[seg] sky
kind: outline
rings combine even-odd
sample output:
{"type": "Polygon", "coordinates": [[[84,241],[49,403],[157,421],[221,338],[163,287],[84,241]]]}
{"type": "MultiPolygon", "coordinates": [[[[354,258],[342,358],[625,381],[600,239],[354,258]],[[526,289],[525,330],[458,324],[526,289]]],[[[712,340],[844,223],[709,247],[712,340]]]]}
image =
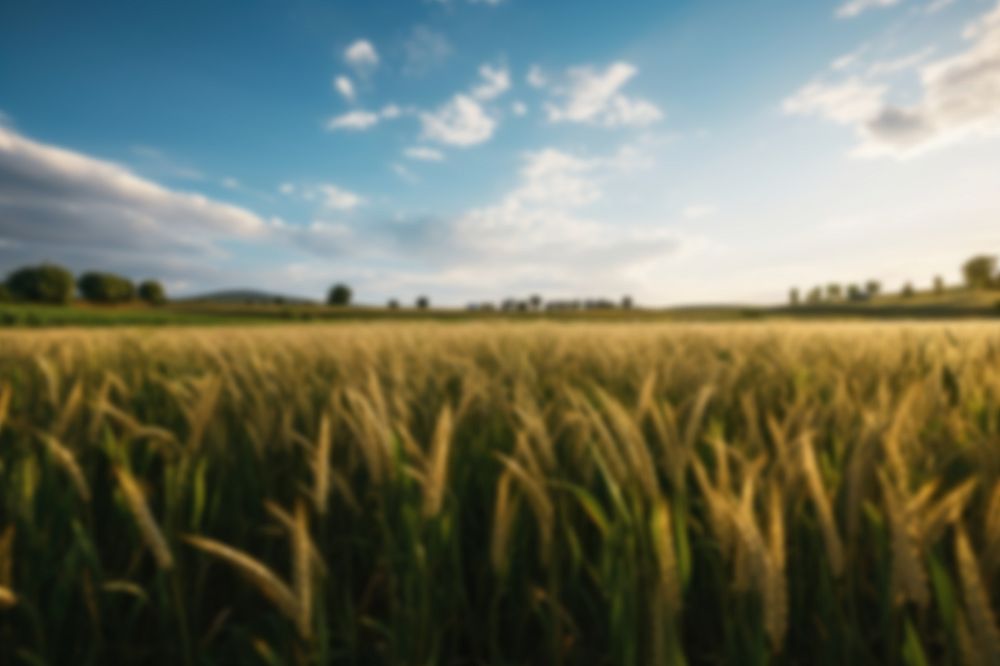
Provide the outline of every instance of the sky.
{"type": "Polygon", "coordinates": [[[376,304],[428,295],[434,304],[453,305],[538,294],[548,299],[632,296],[643,305],[782,301],[790,288],[878,279],[890,290],[908,281],[927,286],[937,274],[954,283],[969,255],[1000,252],[1000,0],[640,0],[615,2],[548,0],[261,0],[60,2],[0,2],[0,273],[41,261],[161,280],[176,297],[229,288],[250,288],[320,299],[334,281],[352,285],[357,302],[376,304]]]}

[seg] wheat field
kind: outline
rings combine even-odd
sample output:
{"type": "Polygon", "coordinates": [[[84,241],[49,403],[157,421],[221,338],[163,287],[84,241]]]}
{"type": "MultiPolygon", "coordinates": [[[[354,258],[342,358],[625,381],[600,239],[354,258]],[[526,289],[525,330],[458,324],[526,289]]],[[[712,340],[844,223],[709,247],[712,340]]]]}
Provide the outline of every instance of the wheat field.
{"type": "Polygon", "coordinates": [[[765,323],[716,325],[403,323],[281,326],[239,329],[0,331],[0,663],[7,664],[1000,664],[1000,329],[988,324],[765,323]]]}

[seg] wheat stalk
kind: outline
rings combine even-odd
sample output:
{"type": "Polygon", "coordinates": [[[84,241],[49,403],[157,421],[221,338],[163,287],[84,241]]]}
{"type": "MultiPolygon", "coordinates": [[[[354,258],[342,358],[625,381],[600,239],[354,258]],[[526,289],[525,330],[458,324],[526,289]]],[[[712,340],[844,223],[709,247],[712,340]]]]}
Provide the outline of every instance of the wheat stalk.
{"type": "Polygon", "coordinates": [[[453,434],[453,426],[452,413],[449,405],[445,404],[439,413],[432,441],[429,463],[426,476],[423,510],[423,515],[427,518],[434,517],[440,512],[447,487],[449,455],[453,434]]]}
{"type": "Polygon", "coordinates": [[[329,415],[324,414],[321,420],[314,452],[313,467],[314,478],[313,495],[313,500],[317,513],[321,516],[326,515],[330,486],[330,465],[331,427],[329,415]]]}
{"type": "Polygon", "coordinates": [[[800,440],[801,458],[802,467],[809,491],[811,495],[819,517],[823,537],[826,544],[827,552],[832,571],[835,576],[842,575],[844,568],[844,562],[843,547],[837,529],[831,505],[820,476],[813,447],[812,438],[809,433],[804,433],[800,440]]]}
{"type": "Polygon", "coordinates": [[[991,607],[988,593],[980,572],[979,565],[965,530],[960,526],[955,531],[955,554],[962,586],[964,603],[974,641],[976,651],[983,664],[1000,664],[1000,633],[991,607]]]}
{"type": "Polygon", "coordinates": [[[121,466],[116,466],[114,471],[128,508],[143,539],[161,570],[167,571],[173,569],[174,561],[166,540],[159,528],[150,510],[143,492],[138,483],[127,469],[121,466]]]}
{"type": "Polygon", "coordinates": [[[195,547],[227,563],[249,582],[289,620],[300,628],[301,614],[299,600],[290,588],[270,569],[260,561],[245,553],[221,542],[207,538],[194,535],[185,535],[184,540],[195,547]]]}
{"type": "Polygon", "coordinates": [[[44,444],[52,460],[65,472],[81,499],[86,502],[91,502],[91,492],[84,474],[72,452],[68,449],[54,436],[39,432],[38,435],[44,444]]]}

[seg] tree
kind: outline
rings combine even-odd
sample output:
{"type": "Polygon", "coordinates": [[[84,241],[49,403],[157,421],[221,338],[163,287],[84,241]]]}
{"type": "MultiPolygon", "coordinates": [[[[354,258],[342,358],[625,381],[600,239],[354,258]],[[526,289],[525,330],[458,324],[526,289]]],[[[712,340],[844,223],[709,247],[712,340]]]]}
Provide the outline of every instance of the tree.
{"type": "Polygon", "coordinates": [[[428,297],[424,296],[419,296],[416,300],[416,307],[419,309],[428,309],[430,306],[430,302],[428,297]]]}
{"type": "Polygon", "coordinates": [[[34,267],[27,267],[17,270],[7,278],[6,285],[14,300],[44,303],[65,304],[71,301],[75,292],[74,280],[72,274],[67,270],[59,266],[51,264],[44,264],[34,267]]]}
{"type": "Polygon", "coordinates": [[[851,301],[861,301],[865,299],[866,295],[859,285],[855,284],[850,284],[847,291],[848,295],[848,299],[851,301]]]}
{"type": "Polygon", "coordinates": [[[818,304],[822,302],[822,287],[816,286],[809,291],[807,298],[807,302],[813,305],[818,304]]]}
{"type": "Polygon", "coordinates": [[[139,298],[151,305],[163,305],[167,300],[165,291],[161,283],[155,280],[146,280],[139,285],[138,290],[139,298]]]}
{"type": "Polygon", "coordinates": [[[624,310],[631,310],[634,306],[634,302],[632,296],[628,295],[622,297],[621,304],[621,308],[624,310]]]}
{"type": "Polygon", "coordinates": [[[901,296],[904,298],[912,298],[915,294],[915,290],[913,285],[910,281],[904,284],[904,285],[901,291],[901,296]]]}
{"type": "Polygon", "coordinates": [[[946,290],[946,285],[943,277],[939,275],[940,276],[935,276],[933,283],[933,290],[936,295],[943,295],[946,290]]]}
{"type": "Polygon", "coordinates": [[[869,298],[873,298],[879,295],[880,291],[881,293],[882,286],[880,282],[876,280],[868,280],[865,285],[865,290],[869,298]]]}
{"type": "Polygon", "coordinates": [[[98,272],[89,272],[82,275],[76,283],[81,294],[86,300],[97,303],[105,303],[109,304],[127,302],[135,296],[135,287],[130,279],[110,273],[98,272]]]}
{"type": "Polygon", "coordinates": [[[12,302],[13,298],[9,290],[5,284],[0,284],[0,303],[7,303],[12,302]]]}
{"type": "Polygon", "coordinates": [[[800,305],[801,301],[801,297],[800,292],[798,288],[792,288],[789,292],[789,302],[790,306],[795,307],[800,305]]]}
{"type": "Polygon", "coordinates": [[[537,311],[541,310],[542,302],[542,297],[537,294],[532,294],[529,299],[530,306],[533,311],[537,311]]]}
{"type": "Polygon", "coordinates": [[[963,272],[967,286],[972,289],[984,289],[994,285],[997,269],[997,257],[984,255],[980,255],[969,259],[963,266],[963,272]]]}
{"type": "Polygon", "coordinates": [[[332,286],[329,291],[327,301],[327,305],[338,306],[346,306],[350,304],[352,296],[352,291],[346,284],[339,283],[332,286]]]}
{"type": "Polygon", "coordinates": [[[387,304],[387,308],[393,310],[399,309],[400,305],[397,299],[394,298],[389,300],[387,304]]]}
{"type": "Polygon", "coordinates": [[[826,291],[828,300],[833,301],[839,301],[842,297],[843,292],[840,284],[832,283],[827,286],[826,291]]]}

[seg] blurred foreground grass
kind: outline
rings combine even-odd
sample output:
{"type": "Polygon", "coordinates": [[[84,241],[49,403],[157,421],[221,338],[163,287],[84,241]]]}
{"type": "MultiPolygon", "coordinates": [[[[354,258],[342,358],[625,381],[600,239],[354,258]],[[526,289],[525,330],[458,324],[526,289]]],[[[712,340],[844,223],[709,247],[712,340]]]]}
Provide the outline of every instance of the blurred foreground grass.
{"type": "Polygon", "coordinates": [[[736,324],[718,325],[388,323],[268,327],[0,332],[0,664],[764,664],[999,664],[1000,655],[1000,330],[990,324],[736,324]]]}

